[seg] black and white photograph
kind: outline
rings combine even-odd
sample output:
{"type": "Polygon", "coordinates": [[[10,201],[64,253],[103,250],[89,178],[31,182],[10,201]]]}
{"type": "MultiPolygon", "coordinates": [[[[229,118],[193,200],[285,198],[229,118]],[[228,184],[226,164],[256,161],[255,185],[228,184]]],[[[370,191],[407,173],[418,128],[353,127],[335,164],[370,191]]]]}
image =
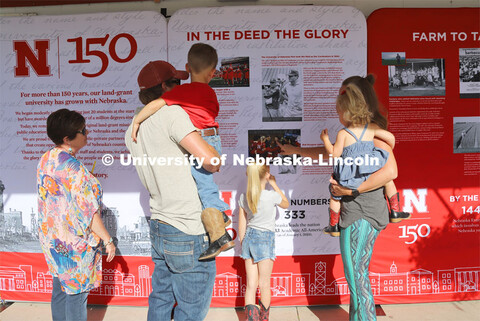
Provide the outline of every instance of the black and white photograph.
{"type": "MultiPolygon", "coordinates": [[[[38,214],[33,207],[30,213],[14,208],[5,208],[4,203],[5,199],[4,195],[7,187],[0,178],[0,251],[7,252],[17,252],[40,253],[42,252],[40,245],[38,233],[39,228],[38,221],[38,214]]],[[[115,238],[117,247],[118,254],[126,255],[145,256],[149,256],[151,249],[149,222],[149,218],[143,215],[139,215],[131,222],[126,225],[120,226],[119,221],[119,212],[117,208],[104,206],[101,212],[102,221],[105,227],[111,236],[115,238]]]]}
{"type": "Polygon", "coordinates": [[[406,53],[404,52],[382,52],[382,65],[405,65],[406,63],[406,53]]]}
{"type": "Polygon", "coordinates": [[[401,66],[388,65],[389,87],[389,96],[392,97],[429,96],[445,96],[445,59],[407,59],[405,65],[401,66]]]}
{"type": "Polygon", "coordinates": [[[301,68],[264,68],[262,71],[262,122],[302,121],[303,103],[303,84],[301,68]]]}
{"type": "Polygon", "coordinates": [[[460,98],[480,98],[480,48],[459,48],[459,70],[460,92],[460,98]]]}
{"type": "Polygon", "coordinates": [[[220,64],[215,73],[212,79],[209,84],[212,88],[231,87],[250,87],[250,76],[249,72],[250,68],[249,63],[249,57],[234,57],[232,58],[219,58],[220,64]]]}
{"type": "Polygon", "coordinates": [[[453,144],[454,142],[453,151],[455,153],[480,153],[480,117],[453,117],[453,144]]]}
{"type": "MultiPolygon", "coordinates": [[[[301,133],[300,129],[274,129],[270,130],[248,130],[248,139],[249,157],[257,157],[256,155],[263,157],[276,157],[289,158],[292,156],[284,156],[279,154],[281,150],[277,143],[278,142],[283,145],[288,144],[295,146],[300,146],[300,141],[301,133]]],[[[273,166],[271,168],[273,174],[297,174],[297,166],[281,164],[283,165],[273,166]]],[[[283,161],[282,163],[288,163],[283,161]]]]}

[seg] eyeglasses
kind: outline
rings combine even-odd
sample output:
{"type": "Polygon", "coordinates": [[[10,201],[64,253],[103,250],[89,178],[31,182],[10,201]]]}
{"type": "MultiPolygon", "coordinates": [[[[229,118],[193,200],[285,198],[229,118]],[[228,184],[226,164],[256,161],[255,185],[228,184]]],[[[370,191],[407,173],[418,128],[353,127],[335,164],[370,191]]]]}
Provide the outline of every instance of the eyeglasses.
{"type": "Polygon", "coordinates": [[[87,132],[87,130],[86,125],[81,131],[77,131],[77,133],[81,133],[82,135],[86,136],[87,132]]]}

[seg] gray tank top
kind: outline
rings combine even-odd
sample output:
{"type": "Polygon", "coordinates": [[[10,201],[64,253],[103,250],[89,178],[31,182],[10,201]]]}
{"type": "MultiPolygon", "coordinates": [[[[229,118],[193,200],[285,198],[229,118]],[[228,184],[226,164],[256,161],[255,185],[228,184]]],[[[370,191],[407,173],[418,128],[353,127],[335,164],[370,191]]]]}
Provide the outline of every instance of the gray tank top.
{"type": "Polygon", "coordinates": [[[359,219],[363,218],[369,222],[375,229],[380,230],[384,229],[389,222],[389,218],[387,204],[383,191],[383,187],[369,192],[362,193],[358,197],[354,198],[346,196],[342,198],[342,206],[339,227],[346,228],[359,219]]]}

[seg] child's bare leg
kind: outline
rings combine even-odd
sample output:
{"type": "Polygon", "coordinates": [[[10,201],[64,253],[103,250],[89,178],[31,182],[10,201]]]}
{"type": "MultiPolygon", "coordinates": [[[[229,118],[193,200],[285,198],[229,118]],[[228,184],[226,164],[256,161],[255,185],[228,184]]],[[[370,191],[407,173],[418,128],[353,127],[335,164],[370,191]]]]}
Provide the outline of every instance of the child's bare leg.
{"type": "Polygon", "coordinates": [[[330,200],[330,209],[337,213],[339,213],[341,206],[341,202],[338,200],[336,200],[332,198],[330,200]]]}
{"type": "Polygon", "coordinates": [[[254,305],[256,301],[256,295],[258,284],[258,279],[259,277],[257,264],[254,264],[252,259],[247,259],[246,258],[245,263],[247,278],[247,283],[245,295],[245,305],[254,305]]]}
{"type": "Polygon", "coordinates": [[[393,180],[385,184],[385,194],[387,197],[389,199],[396,194],[397,194],[397,190],[395,185],[393,181],[393,180]]]}
{"type": "Polygon", "coordinates": [[[266,309],[270,308],[271,296],[271,275],[273,267],[273,260],[269,259],[266,259],[258,262],[258,275],[259,273],[258,283],[260,291],[260,296],[261,302],[266,309]]]}
{"type": "Polygon", "coordinates": [[[255,303],[256,299],[256,295],[258,284],[259,275],[258,274],[258,268],[257,264],[253,263],[253,259],[245,259],[245,265],[247,277],[247,283],[245,295],[245,312],[248,320],[259,320],[260,312],[260,308],[255,303]]]}
{"type": "Polygon", "coordinates": [[[385,193],[387,197],[389,203],[390,209],[389,218],[391,223],[397,223],[402,221],[411,217],[411,213],[401,211],[400,207],[399,196],[398,192],[395,185],[393,181],[389,181],[385,186],[385,193]]]}
{"type": "Polygon", "coordinates": [[[269,314],[271,298],[271,285],[270,287],[271,279],[271,275],[273,267],[273,259],[266,259],[259,262],[258,263],[259,279],[260,299],[259,303],[260,307],[260,319],[258,319],[262,321],[269,320],[269,314]]]}

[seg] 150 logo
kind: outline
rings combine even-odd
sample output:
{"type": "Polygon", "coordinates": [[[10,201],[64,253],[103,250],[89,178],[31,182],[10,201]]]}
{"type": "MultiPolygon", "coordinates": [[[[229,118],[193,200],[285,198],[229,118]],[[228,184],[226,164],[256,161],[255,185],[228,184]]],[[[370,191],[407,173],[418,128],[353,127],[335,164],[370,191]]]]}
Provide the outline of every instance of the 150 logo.
{"type": "MultiPolygon", "coordinates": [[[[404,189],[402,193],[404,198],[404,202],[403,211],[413,213],[415,207],[416,213],[427,213],[428,209],[426,199],[428,192],[429,191],[425,188],[415,190],[409,189],[404,189]]],[[[425,224],[417,224],[409,226],[401,226],[397,227],[403,231],[399,237],[400,239],[406,238],[405,244],[411,244],[415,243],[418,239],[426,237],[430,234],[431,230],[430,225],[423,223],[425,224]]]]}
{"type": "MultiPolygon", "coordinates": [[[[69,60],[68,64],[86,64],[91,62],[90,57],[95,57],[101,61],[100,69],[94,73],[90,73],[82,72],[82,76],[91,78],[101,76],[107,69],[109,64],[110,58],[117,63],[125,63],[133,59],[136,55],[138,46],[134,37],[127,33],[122,33],[112,37],[109,42],[110,35],[108,34],[103,37],[93,38],[86,38],[80,37],[67,39],[67,43],[72,43],[75,47],[75,59],[69,60]],[[119,41],[128,44],[129,48],[122,48],[121,52],[128,52],[124,58],[119,57],[117,45],[119,41]],[[104,47],[109,43],[106,51],[104,47]]],[[[13,49],[16,54],[16,65],[14,69],[15,77],[29,77],[30,73],[30,69],[27,64],[32,68],[38,76],[52,76],[51,69],[48,59],[48,52],[50,49],[50,40],[46,39],[33,40],[33,49],[28,42],[24,40],[17,40],[13,41],[13,49]]]]}

